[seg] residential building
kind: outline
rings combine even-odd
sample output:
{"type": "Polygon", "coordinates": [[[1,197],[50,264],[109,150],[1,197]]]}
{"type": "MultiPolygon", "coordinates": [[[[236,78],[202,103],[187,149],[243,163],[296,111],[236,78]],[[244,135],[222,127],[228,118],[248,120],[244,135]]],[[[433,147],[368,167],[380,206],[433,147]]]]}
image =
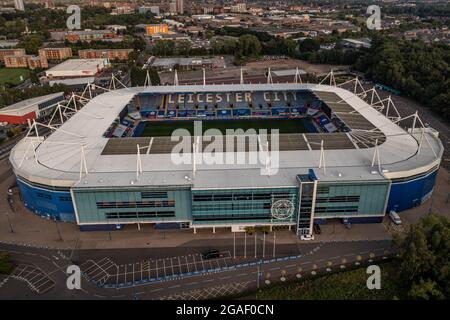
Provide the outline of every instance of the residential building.
{"type": "Polygon", "coordinates": [[[67,59],[73,56],[71,47],[65,47],[63,48],[43,48],[39,50],[39,55],[46,58],[48,60],[55,60],[59,61],[67,59]]]}
{"type": "Polygon", "coordinates": [[[110,60],[127,60],[129,56],[130,53],[133,52],[133,49],[87,49],[83,50],[79,50],[78,53],[80,59],[92,59],[107,58],[110,60]]]}
{"type": "Polygon", "coordinates": [[[46,58],[45,57],[28,55],[22,55],[14,56],[16,55],[13,55],[9,56],[5,56],[4,59],[5,67],[8,68],[28,68],[33,70],[39,68],[48,68],[48,62],[46,58]]]}
{"type": "Polygon", "coordinates": [[[141,14],[145,14],[149,12],[153,14],[158,15],[160,14],[160,10],[159,6],[143,6],[138,8],[138,13],[141,14]]]}
{"type": "Polygon", "coordinates": [[[94,41],[98,41],[117,38],[118,37],[116,33],[111,30],[86,30],[82,31],[71,31],[67,32],[64,39],[72,43],[75,43],[79,41],[83,41],[87,42],[94,41]]]}
{"type": "Polygon", "coordinates": [[[170,4],[170,12],[176,14],[184,14],[184,1],[182,0],[172,0],[172,1],[170,4]]]}
{"type": "Polygon", "coordinates": [[[0,49],[0,62],[4,62],[4,57],[7,56],[21,56],[26,55],[25,49],[19,48],[15,49],[0,49]]]}
{"type": "Polygon", "coordinates": [[[169,32],[168,25],[166,24],[151,24],[146,26],[146,32],[148,36],[152,36],[156,34],[162,34],[167,33],[169,32]]]}
{"type": "Polygon", "coordinates": [[[25,11],[24,3],[23,0],[14,0],[15,9],[18,11],[25,11]]]}

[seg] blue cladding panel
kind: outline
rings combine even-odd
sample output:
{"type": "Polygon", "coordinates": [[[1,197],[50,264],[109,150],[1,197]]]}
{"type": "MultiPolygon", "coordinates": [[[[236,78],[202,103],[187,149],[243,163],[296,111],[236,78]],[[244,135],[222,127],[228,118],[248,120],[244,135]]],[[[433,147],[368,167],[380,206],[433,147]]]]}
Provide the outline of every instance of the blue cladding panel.
{"type": "Polygon", "coordinates": [[[394,210],[398,212],[403,211],[418,206],[428,198],[434,187],[438,169],[436,169],[424,176],[407,181],[397,182],[394,181],[391,186],[390,194],[387,208],[387,212],[394,210]]]}
{"type": "Polygon", "coordinates": [[[32,186],[18,179],[17,178],[17,183],[20,189],[23,202],[27,208],[39,215],[47,217],[49,216],[53,219],[70,222],[75,222],[76,220],[70,192],[54,191],[44,189],[32,186]]]}
{"type": "Polygon", "coordinates": [[[348,218],[348,222],[356,224],[363,224],[378,223],[382,223],[383,217],[357,217],[353,218],[348,218]]]}

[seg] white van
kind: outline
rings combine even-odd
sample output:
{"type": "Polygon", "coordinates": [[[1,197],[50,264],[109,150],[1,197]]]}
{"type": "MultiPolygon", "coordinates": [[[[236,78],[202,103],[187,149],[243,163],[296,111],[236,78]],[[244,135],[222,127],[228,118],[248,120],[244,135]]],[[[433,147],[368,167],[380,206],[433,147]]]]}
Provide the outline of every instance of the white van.
{"type": "Polygon", "coordinates": [[[402,223],[399,215],[393,210],[391,210],[389,214],[389,218],[391,219],[393,223],[397,225],[401,225],[402,223]]]}

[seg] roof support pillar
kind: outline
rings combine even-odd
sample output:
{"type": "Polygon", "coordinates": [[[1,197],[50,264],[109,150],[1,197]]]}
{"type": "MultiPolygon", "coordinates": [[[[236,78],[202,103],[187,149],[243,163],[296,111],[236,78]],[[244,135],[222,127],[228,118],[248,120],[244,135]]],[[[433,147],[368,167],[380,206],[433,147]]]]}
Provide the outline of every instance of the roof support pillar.
{"type": "Polygon", "coordinates": [[[320,158],[319,161],[319,168],[321,168],[323,167],[324,174],[326,174],[326,171],[325,156],[323,142],[323,140],[321,140],[320,158]]]}

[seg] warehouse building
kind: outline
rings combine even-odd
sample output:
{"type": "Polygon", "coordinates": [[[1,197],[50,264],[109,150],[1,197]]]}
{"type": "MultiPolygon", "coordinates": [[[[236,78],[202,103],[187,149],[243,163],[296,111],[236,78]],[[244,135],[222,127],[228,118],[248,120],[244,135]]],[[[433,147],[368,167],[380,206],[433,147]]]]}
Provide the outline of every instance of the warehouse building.
{"type": "Polygon", "coordinates": [[[109,66],[108,60],[103,58],[101,59],[70,59],[63,62],[49,69],[45,72],[47,78],[51,79],[60,78],[92,77],[96,75],[103,70],[109,66]]]}
{"type": "Polygon", "coordinates": [[[64,100],[64,92],[59,92],[35,98],[27,99],[6,107],[0,109],[0,123],[15,124],[26,124],[29,120],[33,120],[38,119],[49,114],[58,103],[64,100]]]}

